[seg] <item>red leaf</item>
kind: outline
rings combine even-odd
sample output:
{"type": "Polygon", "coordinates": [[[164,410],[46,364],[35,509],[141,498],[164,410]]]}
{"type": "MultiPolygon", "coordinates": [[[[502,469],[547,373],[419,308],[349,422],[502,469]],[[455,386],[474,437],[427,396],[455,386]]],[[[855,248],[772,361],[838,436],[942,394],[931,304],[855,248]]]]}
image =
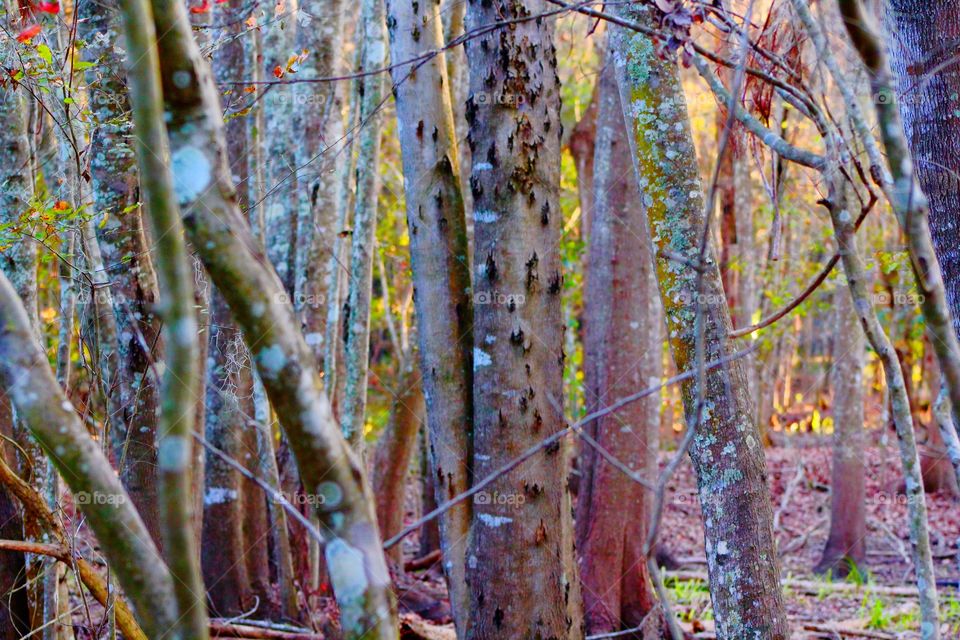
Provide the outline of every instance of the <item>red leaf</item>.
{"type": "Polygon", "coordinates": [[[37,24],[24,28],[17,36],[17,40],[22,43],[26,43],[31,41],[31,39],[40,33],[41,29],[40,25],[37,24]]]}
{"type": "Polygon", "coordinates": [[[210,4],[209,0],[202,0],[202,3],[199,5],[190,7],[190,13],[195,14],[203,14],[209,12],[210,8],[210,4]]]}
{"type": "Polygon", "coordinates": [[[277,78],[282,78],[285,72],[283,68],[279,65],[275,67],[273,71],[273,75],[277,78]]]}
{"type": "Polygon", "coordinates": [[[42,1],[37,4],[36,9],[41,12],[51,14],[58,14],[60,10],[59,2],[55,1],[42,1]]]}

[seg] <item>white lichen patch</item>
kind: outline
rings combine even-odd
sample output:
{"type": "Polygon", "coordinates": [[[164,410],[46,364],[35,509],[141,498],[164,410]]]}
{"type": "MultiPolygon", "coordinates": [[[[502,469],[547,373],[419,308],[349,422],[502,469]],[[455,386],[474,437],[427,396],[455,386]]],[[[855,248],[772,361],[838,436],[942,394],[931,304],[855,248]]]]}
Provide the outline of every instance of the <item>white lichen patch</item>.
{"type": "Polygon", "coordinates": [[[512,523],[513,519],[509,517],[496,515],[485,513],[479,513],[477,516],[479,520],[488,526],[495,528],[499,527],[503,525],[512,523]]]}
{"type": "Polygon", "coordinates": [[[488,210],[476,210],[474,213],[474,221],[480,223],[492,223],[497,221],[500,217],[498,213],[488,210]]]}
{"type": "Polygon", "coordinates": [[[195,200],[210,184],[212,176],[212,165],[204,152],[196,147],[189,145],[175,150],[171,160],[175,191],[180,204],[185,205],[195,200]]]}
{"type": "Polygon", "coordinates": [[[208,506],[212,505],[223,504],[237,499],[237,494],[236,490],[220,487],[209,487],[204,494],[204,504],[208,506]]]}
{"type": "Polygon", "coordinates": [[[265,374],[277,374],[286,365],[287,359],[282,349],[279,345],[274,345],[263,349],[259,353],[257,359],[265,374]]]}
{"type": "Polygon", "coordinates": [[[159,444],[157,456],[159,468],[164,471],[182,471],[188,468],[190,459],[190,443],[188,439],[182,436],[169,436],[162,439],[159,444]]]}
{"type": "Polygon", "coordinates": [[[325,555],[328,571],[336,598],[341,610],[341,624],[343,629],[348,630],[354,629],[362,622],[364,595],[368,587],[368,581],[364,566],[363,553],[341,538],[336,538],[326,546],[325,555]]]}
{"type": "Polygon", "coordinates": [[[474,371],[482,367],[492,365],[492,359],[490,355],[481,349],[474,348],[474,361],[473,365],[474,371]]]}

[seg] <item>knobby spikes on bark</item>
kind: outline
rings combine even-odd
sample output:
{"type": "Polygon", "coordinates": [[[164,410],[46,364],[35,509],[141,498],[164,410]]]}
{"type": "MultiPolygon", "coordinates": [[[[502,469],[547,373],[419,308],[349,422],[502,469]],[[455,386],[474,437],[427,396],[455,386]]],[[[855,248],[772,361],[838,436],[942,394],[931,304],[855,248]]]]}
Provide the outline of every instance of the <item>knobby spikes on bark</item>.
{"type": "MultiPolygon", "coordinates": [[[[562,428],[565,422],[555,403],[562,401],[563,321],[559,296],[542,282],[542,274],[559,274],[560,217],[552,215],[545,226],[541,222],[543,205],[559,212],[560,127],[550,126],[559,120],[560,105],[552,21],[527,21],[471,39],[467,45],[471,84],[467,112],[473,149],[471,179],[474,196],[475,259],[473,367],[474,409],[474,475],[485,475],[536,442],[562,428]],[[530,337],[530,350],[515,347],[509,337],[521,330],[530,337]]],[[[563,448],[541,452],[515,472],[498,480],[482,500],[475,501],[472,533],[467,558],[467,579],[472,594],[468,638],[517,637],[578,638],[583,636],[579,581],[573,554],[573,536],[563,448]]],[[[513,2],[476,0],[467,6],[468,30],[502,20],[538,14],[546,9],[542,1],[513,2]]]]}

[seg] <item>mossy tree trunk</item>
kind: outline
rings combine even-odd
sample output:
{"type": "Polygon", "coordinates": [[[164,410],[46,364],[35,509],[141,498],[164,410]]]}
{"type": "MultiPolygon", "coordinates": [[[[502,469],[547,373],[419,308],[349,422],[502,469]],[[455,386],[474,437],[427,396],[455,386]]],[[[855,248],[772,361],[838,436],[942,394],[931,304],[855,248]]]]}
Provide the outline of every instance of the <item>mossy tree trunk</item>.
{"type": "MultiPolygon", "coordinates": [[[[730,314],[711,242],[701,262],[701,245],[705,224],[703,195],[686,104],[675,61],[659,57],[649,36],[614,28],[612,49],[637,177],[646,208],[647,221],[656,254],[656,272],[673,357],[679,372],[695,370],[703,363],[730,355],[737,347],[726,338],[731,329],[730,314]],[[677,255],[699,266],[702,272],[674,259],[677,255]]],[[[729,640],[753,637],[775,640],[788,638],[789,634],[780,581],[764,455],[743,366],[738,360],[706,371],[701,389],[696,375],[681,386],[688,428],[697,429],[689,451],[697,476],[704,521],[710,587],[718,637],[729,640]]],[[[619,15],[649,26],[653,24],[652,8],[622,8],[619,15]]]]}

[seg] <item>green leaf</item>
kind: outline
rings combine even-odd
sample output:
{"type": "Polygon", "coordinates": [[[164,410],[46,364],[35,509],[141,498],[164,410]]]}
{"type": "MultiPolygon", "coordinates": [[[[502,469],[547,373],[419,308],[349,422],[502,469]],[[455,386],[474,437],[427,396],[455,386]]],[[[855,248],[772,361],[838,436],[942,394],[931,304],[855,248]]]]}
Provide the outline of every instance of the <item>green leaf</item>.
{"type": "Polygon", "coordinates": [[[74,65],[74,71],[81,71],[95,66],[93,62],[87,61],[77,61],[74,65]]]}
{"type": "Polygon", "coordinates": [[[44,44],[38,44],[37,49],[38,55],[45,61],[49,64],[52,64],[52,53],[48,46],[44,44]]]}

